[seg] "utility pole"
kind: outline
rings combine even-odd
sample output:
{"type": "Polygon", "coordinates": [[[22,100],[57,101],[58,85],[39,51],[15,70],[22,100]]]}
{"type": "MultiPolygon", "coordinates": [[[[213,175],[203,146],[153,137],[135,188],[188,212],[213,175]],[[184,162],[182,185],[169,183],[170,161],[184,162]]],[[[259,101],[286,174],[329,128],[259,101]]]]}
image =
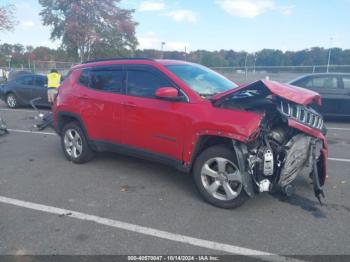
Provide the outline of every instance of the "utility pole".
{"type": "Polygon", "coordinates": [[[185,50],[184,57],[185,61],[187,61],[187,48],[185,45],[184,52],[185,50]]]}
{"type": "Polygon", "coordinates": [[[327,73],[329,73],[329,69],[331,57],[332,45],[333,38],[331,36],[330,40],[330,44],[328,56],[327,69],[327,73]]]}

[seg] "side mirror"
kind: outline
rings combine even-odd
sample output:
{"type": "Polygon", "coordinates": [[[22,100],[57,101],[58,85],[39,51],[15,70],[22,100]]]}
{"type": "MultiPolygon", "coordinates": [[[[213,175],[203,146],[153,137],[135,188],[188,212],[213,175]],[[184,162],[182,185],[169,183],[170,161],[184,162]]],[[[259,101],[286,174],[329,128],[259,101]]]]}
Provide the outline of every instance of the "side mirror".
{"type": "Polygon", "coordinates": [[[177,89],[172,87],[163,87],[158,89],[157,88],[155,95],[157,98],[170,101],[179,101],[182,99],[179,95],[179,93],[177,89]]]}

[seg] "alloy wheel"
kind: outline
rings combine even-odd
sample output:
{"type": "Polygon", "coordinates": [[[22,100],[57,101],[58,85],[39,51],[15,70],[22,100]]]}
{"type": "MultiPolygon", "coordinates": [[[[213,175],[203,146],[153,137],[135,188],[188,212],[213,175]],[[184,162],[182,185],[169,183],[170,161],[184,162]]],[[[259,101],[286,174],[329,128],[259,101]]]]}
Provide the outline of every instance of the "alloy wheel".
{"type": "Polygon", "coordinates": [[[6,100],[7,104],[10,108],[15,108],[16,106],[16,98],[11,94],[9,95],[8,95],[6,100]]]}
{"type": "Polygon", "coordinates": [[[243,187],[242,182],[242,176],[239,170],[236,165],[226,158],[216,157],[217,158],[212,158],[206,161],[202,167],[201,172],[201,181],[204,187],[209,194],[213,197],[217,199],[227,201],[232,200],[238,197],[241,192],[243,187]]]}
{"type": "Polygon", "coordinates": [[[64,136],[64,143],[65,149],[68,155],[71,157],[76,159],[80,157],[82,153],[83,148],[82,143],[82,139],[78,132],[76,130],[72,129],[67,129],[64,136]]]}

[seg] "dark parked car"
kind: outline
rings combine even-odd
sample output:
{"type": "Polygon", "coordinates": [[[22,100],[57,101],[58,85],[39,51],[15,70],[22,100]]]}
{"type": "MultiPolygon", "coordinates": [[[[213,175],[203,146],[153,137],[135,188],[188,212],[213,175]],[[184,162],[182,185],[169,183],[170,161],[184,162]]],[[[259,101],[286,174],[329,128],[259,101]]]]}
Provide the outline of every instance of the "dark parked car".
{"type": "Polygon", "coordinates": [[[319,110],[323,115],[330,116],[350,116],[350,74],[342,73],[324,73],[322,74],[313,74],[304,76],[297,79],[289,82],[289,84],[309,89],[317,92],[321,95],[322,99],[322,105],[319,110]]]}
{"type": "Polygon", "coordinates": [[[1,99],[5,101],[9,108],[15,108],[21,105],[29,105],[31,100],[35,98],[41,97],[41,100],[37,101],[35,105],[44,106],[51,106],[48,102],[47,95],[47,77],[42,75],[26,74],[28,75],[21,75],[10,81],[6,84],[0,86],[0,95],[1,99]]]}

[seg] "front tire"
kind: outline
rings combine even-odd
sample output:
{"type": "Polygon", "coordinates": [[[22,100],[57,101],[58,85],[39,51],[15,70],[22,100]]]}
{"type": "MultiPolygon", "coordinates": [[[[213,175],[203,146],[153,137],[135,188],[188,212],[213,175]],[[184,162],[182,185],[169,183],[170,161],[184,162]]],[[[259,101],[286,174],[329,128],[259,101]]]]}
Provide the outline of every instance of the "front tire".
{"type": "Polygon", "coordinates": [[[220,145],[216,146],[212,146],[201,153],[196,160],[194,165],[193,172],[194,180],[198,190],[203,198],[210,203],[215,206],[228,209],[236,208],[242,205],[246,201],[248,197],[244,189],[242,175],[238,167],[235,155],[232,149],[224,145],[220,145]]]}
{"type": "Polygon", "coordinates": [[[18,107],[18,101],[16,97],[13,93],[9,93],[6,97],[6,103],[9,108],[13,109],[18,107]]]}
{"type": "Polygon", "coordinates": [[[83,131],[80,126],[78,122],[71,122],[64,126],[62,132],[61,139],[61,143],[63,151],[65,155],[68,160],[78,164],[85,163],[91,160],[94,156],[94,152],[90,147],[87,139],[83,131]]]}

